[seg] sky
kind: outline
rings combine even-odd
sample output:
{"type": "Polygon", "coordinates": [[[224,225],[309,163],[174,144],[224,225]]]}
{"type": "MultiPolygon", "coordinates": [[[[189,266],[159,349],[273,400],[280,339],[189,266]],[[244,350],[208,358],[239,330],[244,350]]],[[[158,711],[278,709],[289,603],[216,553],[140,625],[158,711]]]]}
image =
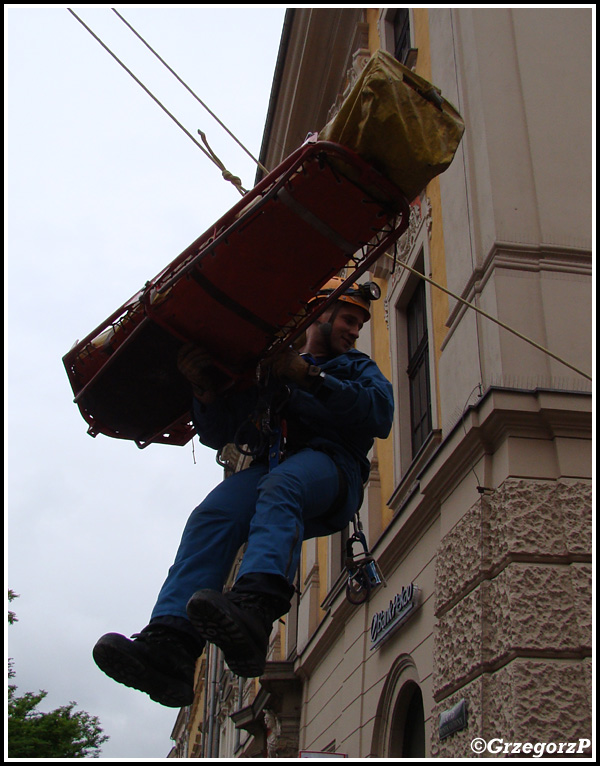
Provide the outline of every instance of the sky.
{"type": "MultiPolygon", "coordinates": [[[[176,550],[187,515],[223,477],[213,452],[195,442],[182,447],[155,444],[141,450],[132,442],[90,435],[75,403],[62,360],[69,349],[134,294],[240,199],[238,191],[67,10],[67,6],[4,5],[5,75],[5,586],[20,595],[10,606],[19,621],[6,629],[7,656],[14,659],[18,692],[46,690],[49,694],[40,706],[45,712],[75,700],[76,708],[97,716],[109,740],[102,748],[103,759],[165,759],[172,745],[170,737],[178,711],[157,705],[145,695],[113,682],[94,665],[91,652],[96,640],[106,632],[135,633],[145,626],[176,550]]],[[[177,5],[114,6],[257,158],[259,153],[285,10],[277,6],[177,5]]],[[[225,166],[251,188],[257,166],[119,19],[109,5],[70,6],[195,137],[200,127],[225,166]]]]}

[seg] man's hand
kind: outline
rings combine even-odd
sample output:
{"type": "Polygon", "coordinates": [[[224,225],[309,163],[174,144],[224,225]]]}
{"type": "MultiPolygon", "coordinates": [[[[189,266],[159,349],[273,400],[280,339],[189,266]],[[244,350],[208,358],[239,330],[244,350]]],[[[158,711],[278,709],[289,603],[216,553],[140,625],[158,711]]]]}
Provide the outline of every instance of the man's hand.
{"type": "Polygon", "coordinates": [[[320,368],[309,363],[299,355],[293,348],[288,348],[283,351],[275,355],[267,364],[273,375],[282,381],[292,383],[305,390],[313,392],[319,387],[322,382],[322,374],[320,368]]]}
{"type": "Polygon", "coordinates": [[[190,382],[195,396],[204,401],[207,397],[212,398],[217,388],[217,379],[212,358],[206,350],[192,343],[188,343],[179,350],[177,361],[178,368],[182,375],[190,382]]]}

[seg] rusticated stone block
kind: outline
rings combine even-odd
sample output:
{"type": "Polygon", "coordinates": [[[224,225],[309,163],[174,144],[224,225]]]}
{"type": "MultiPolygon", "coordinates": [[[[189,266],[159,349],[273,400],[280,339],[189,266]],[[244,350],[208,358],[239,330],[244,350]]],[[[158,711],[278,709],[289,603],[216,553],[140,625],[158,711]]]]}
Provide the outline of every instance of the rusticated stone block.
{"type": "Polygon", "coordinates": [[[436,612],[457,596],[466,592],[480,579],[484,564],[484,542],[488,532],[484,528],[485,520],[489,515],[487,511],[488,502],[486,498],[482,498],[466,512],[458,523],[442,540],[436,558],[436,581],[435,604],[436,612]]]}
{"type": "Polygon", "coordinates": [[[566,556],[567,552],[563,535],[563,519],[562,510],[556,496],[557,483],[526,480],[517,481],[511,480],[504,483],[495,495],[490,498],[489,536],[485,543],[490,566],[497,568],[508,555],[551,556],[566,556]]]}
{"type": "Polygon", "coordinates": [[[568,482],[562,481],[557,483],[556,494],[556,501],[560,505],[563,516],[563,533],[566,547],[571,555],[590,555],[592,551],[592,526],[593,522],[592,509],[592,486],[590,482],[574,481],[568,482]]]}
{"type": "Polygon", "coordinates": [[[480,752],[470,746],[477,737],[487,743],[495,740],[494,747],[502,749],[502,743],[579,743],[581,739],[591,739],[591,686],[590,661],[558,661],[550,659],[529,659],[517,658],[496,672],[482,674],[453,694],[434,705],[431,711],[431,735],[430,750],[432,758],[510,757],[511,753],[480,752]],[[466,699],[468,710],[467,727],[442,740],[439,735],[439,717],[442,712],[450,709],[462,699],[466,699]]]}
{"type": "Polygon", "coordinates": [[[593,575],[592,570],[592,565],[583,563],[575,563],[570,566],[571,577],[574,596],[575,611],[577,618],[577,625],[579,632],[579,640],[582,651],[591,651],[592,645],[592,579],[593,575]]]}
{"type": "Polygon", "coordinates": [[[511,564],[485,586],[484,627],[484,662],[497,663],[508,655],[526,652],[550,652],[554,653],[577,652],[580,646],[577,615],[570,567],[561,565],[511,564]]]}
{"type": "Polygon", "coordinates": [[[591,572],[578,565],[533,564],[513,562],[491,580],[483,582],[443,615],[436,626],[434,649],[434,694],[438,694],[466,683],[476,674],[509,661],[513,657],[526,654],[565,656],[577,656],[592,638],[586,622],[589,618],[589,607],[582,618],[581,612],[590,583],[591,572]]]}
{"type": "Polygon", "coordinates": [[[587,661],[559,661],[548,659],[519,659],[515,660],[495,673],[486,675],[483,686],[483,705],[485,712],[483,730],[485,739],[501,738],[509,742],[574,742],[581,738],[591,738],[591,689],[588,685],[587,661]]]}
{"type": "Polygon", "coordinates": [[[469,675],[477,671],[482,663],[484,634],[482,630],[483,618],[482,588],[478,587],[441,618],[436,626],[434,644],[434,667],[433,690],[434,695],[438,692],[467,679],[469,675]]]}
{"type": "Polygon", "coordinates": [[[591,484],[584,481],[548,481],[509,479],[492,495],[483,497],[468,510],[457,524],[442,540],[436,557],[436,613],[440,614],[485,579],[490,579],[514,559],[535,561],[563,559],[566,565],[574,558],[580,558],[591,555],[592,523],[591,484]]]}

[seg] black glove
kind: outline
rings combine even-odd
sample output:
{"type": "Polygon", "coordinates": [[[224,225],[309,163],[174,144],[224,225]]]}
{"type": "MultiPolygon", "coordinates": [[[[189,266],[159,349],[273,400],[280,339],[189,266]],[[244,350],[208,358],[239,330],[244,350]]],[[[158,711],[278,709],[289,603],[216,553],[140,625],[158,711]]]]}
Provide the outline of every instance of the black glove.
{"type": "Polygon", "coordinates": [[[294,384],[301,388],[310,392],[314,392],[321,386],[324,375],[319,367],[311,364],[304,359],[295,351],[291,348],[288,348],[277,354],[268,362],[268,366],[275,377],[284,382],[289,382],[294,384]]]}
{"type": "Polygon", "coordinates": [[[208,393],[214,393],[218,387],[218,380],[219,376],[211,356],[206,350],[193,343],[188,343],[179,350],[177,361],[178,368],[182,375],[189,381],[196,396],[200,397],[208,393]]]}

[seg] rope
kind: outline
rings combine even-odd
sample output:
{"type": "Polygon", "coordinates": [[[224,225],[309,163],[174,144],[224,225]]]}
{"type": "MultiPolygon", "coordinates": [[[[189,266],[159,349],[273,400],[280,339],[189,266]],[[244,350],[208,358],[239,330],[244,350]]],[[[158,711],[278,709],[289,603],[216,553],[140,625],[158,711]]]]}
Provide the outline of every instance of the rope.
{"type": "MultiPolygon", "coordinates": [[[[592,377],[586,373],[518,331],[512,328],[475,305],[467,301],[423,274],[414,269],[400,260],[398,263],[408,271],[449,295],[467,307],[472,309],[483,316],[537,349],[589,380],[592,381],[592,377]]],[[[384,254],[390,258],[394,258],[394,256],[387,253],[384,254]]]]}
{"type": "Polygon", "coordinates": [[[158,59],[189,92],[232,138],[242,149],[257,165],[266,175],[269,172],[249,151],[227,127],[218,117],[197,95],[179,76],[153,48],[149,44],[115,8],[112,8],[113,11],[123,22],[158,59]]]}
{"type": "Polygon", "coordinates": [[[222,162],[214,152],[208,143],[206,136],[200,129],[198,133],[201,137],[213,161],[221,171],[224,179],[232,183],[240,192],[242,196],[247,193],[247,190],[242,187],[242,183],[240,178],[234,175],[229,171],[227,170],[222,162]]]}
{"type": "MultiPolygon", "coordinates": [[[[198,131],[207,148],[206,150],[158,99],[83,21],[71,8],[66,8],[77,20],[177,125],[190,139],[220,170],[224,179],[234,184],[243,196],[246,193],[241,184],[241,180],[228,171],[209,145],[203,132],[198,131]]],[[[592,382],[592,377],[544,347],[441,285],[400,261],[400,265],[419,278],[424,280],[501,327],[592,382]]],[[[246,149],[231,132],[186,84],[119,13],[113,8],[114,12],[188,90],[253,160],[263,172],[268,173],[267,169],[257,160],[246,149]]],[[[386,255],[396,261],[395,256],[386,253],[386,255]]]]}
{"type": "Polygon", "coordinates": [[[224,170],[224,166],[212,151],[207,151],[158,99],[108,47],[82,20],[71,8],[66,8],[79,22],[136,82],[158,105],[176,124],[205,155],[209,159],[220,169],[225,179],[233,182],[243,196],[244,192],[241,189],[241,181],[239,186],[232,180],[237,178],[228,171],[224,170]]]}

